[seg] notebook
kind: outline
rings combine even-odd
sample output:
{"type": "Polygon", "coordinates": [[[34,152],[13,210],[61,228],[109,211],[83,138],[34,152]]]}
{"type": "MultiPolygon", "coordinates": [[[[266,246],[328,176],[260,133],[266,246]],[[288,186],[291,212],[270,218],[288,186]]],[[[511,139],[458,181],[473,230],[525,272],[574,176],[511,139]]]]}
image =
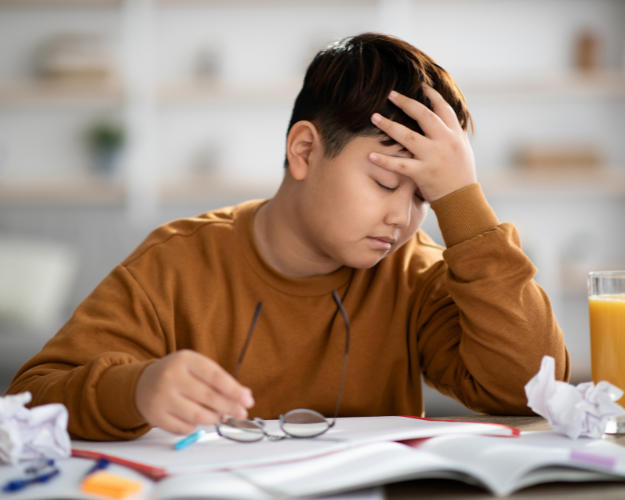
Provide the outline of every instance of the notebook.
{"type": "Polygon", "coordinates": [[[431,478],[455,480],[481,487],[498,496],[506,496],[522,488],[547,482],[625,481],[625,448],[610,442],[586,439],[573,440],[552,432],[526,433],[518,439],[504,439],[489,436],[449,435],[405,443],[389,442],[371,443],[336,453],[291,463],[261,467],[252,467],[223,472],[172,477],[157,484],[158,500],[174,500],[177,493],[187,498],[211,498],[227,500],[265,500],[280,498],[308,498],[319,495],[338,494],[342,492],[400,481],[431,478]]]}
{"type": "MultiPolygon", "coordinates": [[[[213,428],[207,428],[207,434],[195,444],[177,452],[172,448],[181,437],[156,428],[134,441],[111,442],[72,441],[73,456],[87,458],[106,457],[118,464],[133,468],[154,479],[191,473],[225,471],[239,468],[291,462],[329,454],[370,443],[432,437],[449,434],[491,435],[517,437],[520,433],[518,429],[502,425],[481,423],[432,420],[412,417],[355,417],[337,419],[336,425],[320,437],[309,439],[286,439],[279,441],[264,440],[256,443],[239,443],[220,437],[213,428]]],[[[277,420],[266,422],[266,432],[276,435],[282,434],[277,420]]]]}

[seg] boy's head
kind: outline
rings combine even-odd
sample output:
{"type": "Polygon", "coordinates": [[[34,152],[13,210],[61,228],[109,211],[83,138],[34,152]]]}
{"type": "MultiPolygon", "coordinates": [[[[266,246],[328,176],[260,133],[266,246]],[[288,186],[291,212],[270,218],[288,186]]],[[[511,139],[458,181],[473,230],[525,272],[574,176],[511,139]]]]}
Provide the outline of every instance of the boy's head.
{"type": "Polygon", "coordinates": [[[472,122],[462,94],[447,72],[419,50],[402,40],[383,34],[368,33],[346,39],[318,53],[307,70],[303,86],[295,102],[288,130],[285,165],[287,172],[283,186],[291,201],[288,209],[291,227],[299,232],[298,237],[321,261],[358,268],[369,268],[399,248],[417,232],[427,213],[427,204],[422,198],[418,187],[412,179],[386,170],[369,161],[368,155],[374,151],[388,155],[412,157],[411,153],[372,124],[371,115],[376,112],[423,135],[420,125],[387,99],[393,89],[432,108],[421,87],[425,83],[437,90],[453,108],[464,131],[472,122]]]}
{"type": "MultiPolygon", "coordinates": [[[[302,88],[296,99],[287,131],[287,136],[294,124],[303,120],[312,122],[318,128],[327,158],[335,158],[350,140],[358,136],[379,137],[385,146],[396,143],[371,123],[371,115],[376,112],[423,135],[419,124],[390,102],[387,98],[391,90],[395,90],[424,104],[431,109],[430,101],[423,93],[421,84],[425,83],[437,90],[453,108],[463,129],[473,124],[462,93],[448,73],[425,54],[405,41],[389,35],[373,33],[367,33],[342,40],[319,52],[308,67],[302,88]]],[[[284,165],[288,167],[288,157],[284,165]]]]}

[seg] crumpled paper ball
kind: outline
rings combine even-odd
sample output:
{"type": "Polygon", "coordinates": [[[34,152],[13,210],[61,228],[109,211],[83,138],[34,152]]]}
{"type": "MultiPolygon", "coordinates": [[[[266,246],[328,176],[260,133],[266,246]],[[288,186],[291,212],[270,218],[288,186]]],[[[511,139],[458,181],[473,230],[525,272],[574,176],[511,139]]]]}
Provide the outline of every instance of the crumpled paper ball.
{"type": "Polygon", "coordinates": [[[525,391],[528,401],[528,405],[533,411],[547,419],[553,430],[566,435],[573,439],[583,436],[594,438],[600,438],[604,434],[607,422],[613,417],[625,415],[625,409],[615,402],[625,394],[622,390],[606,381],[602,381],[595,385],[591,382],[581,383],[576,386],[560,381],[555,381],[555,361],[553,357],[543,356],[539,372],[525,385],[525,391]]]}
{"type": "Polygon", "coordinates": [[[67,431],[68,417],[68,412],[65,406],[61,404],[50,404],[38,406],[31,409],[25,407],[32,399],[30,391],[18,394],[0,397],[0,462],[16,464],[20,461],[47,458],[59,459],[69,457],[71,452],[71,441],[67,431]]]}

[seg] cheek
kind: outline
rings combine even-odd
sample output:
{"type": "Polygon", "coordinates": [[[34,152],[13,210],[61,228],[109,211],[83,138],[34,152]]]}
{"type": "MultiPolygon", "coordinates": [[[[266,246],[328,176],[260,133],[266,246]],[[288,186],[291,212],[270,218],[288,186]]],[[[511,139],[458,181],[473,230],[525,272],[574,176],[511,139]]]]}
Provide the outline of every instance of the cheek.
{"type": "Polygon", "coordinates": [[[348,182],[344,180],[339,184],[328,186],[320,195],[319,201],[323,204],[324,208],[322,217],[325,230],[330,232],[339,239],[351,240],[354,234],[360,235],[363,231],[367,232],[372,221],[376,220],[376,209],[379,202],[368,187],[357,179],[352,179],[348,182]]]}

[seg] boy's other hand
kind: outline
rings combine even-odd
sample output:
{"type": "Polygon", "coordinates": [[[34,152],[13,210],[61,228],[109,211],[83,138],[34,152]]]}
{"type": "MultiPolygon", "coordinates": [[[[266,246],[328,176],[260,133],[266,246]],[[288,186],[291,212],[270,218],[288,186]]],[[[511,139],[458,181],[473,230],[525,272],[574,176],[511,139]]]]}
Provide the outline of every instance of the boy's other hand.
{"type": "Polygon", "coordinates": [[[176,434],[185,434],[193,432],[197,425],[211,425],[219,422],[222,414],[230,415],[237,419],[247,419],[247,409],[254,405],[251,390],[241,385],[228,373],[214,361],[194,351],[182,350],[168,355],[146,367],[138,378],[135,390],[135,401],[137,409],[148,424],[176,434]]]}
{"type": "Polygon", "coordinates": [[[424,91],[432,103],[433,111],[417,101],[393,91],[389,96],[389,100],[418,122],[425,136],[386,118],[377,113],[372,115],[372,121],[377,127],[412,153],[413,158],[390,156],[375,152],[369,154],[369,159],[378,166],[409,177],[416,183],[425,199],[430,203],[464,187],[477,182],[473,152],[469,142],[468,135],[462,128],[453,109],[436,90],[424,84],[424,91]]]}

